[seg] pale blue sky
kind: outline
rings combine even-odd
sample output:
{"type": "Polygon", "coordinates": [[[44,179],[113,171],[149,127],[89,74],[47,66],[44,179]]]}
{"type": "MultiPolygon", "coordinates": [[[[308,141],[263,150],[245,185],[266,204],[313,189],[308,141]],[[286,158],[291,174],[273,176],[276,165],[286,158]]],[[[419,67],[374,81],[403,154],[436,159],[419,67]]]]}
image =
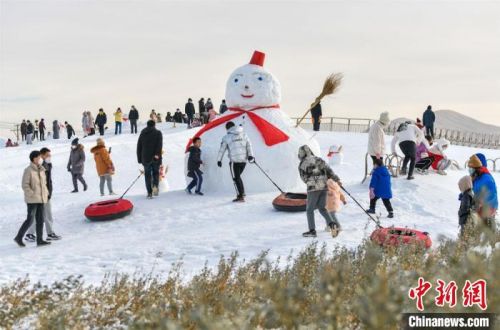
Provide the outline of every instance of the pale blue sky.
{"type": "Polygon", "coordinates": [[[338,95],[324,102],[325,115],[375,118],[383,110],[389,111],[392,117],[417,117],[429,103],[436,109],[452,109],[492,124],[500,124],[500,1],[332,1],[328,2],[298,1],[252,2],[230,1],[44,1],[0,0],[0,121],[16,121],[25,117],[79,121],[82,110],[96,111],[101,106],[110,113],[119,106],[127,111],[132,103],[146,114],[152,107],[163,113],[182,107],[187,98],[212,97],[217,104],[223,96],[226,79],[234,69],[248,61],[255,48],[267,53],[266,67],[281,81],[283,98],[282,107],[290,116],[301,114],[319,91],[325,76],[331,72],[340,71],[345,75],[344,85],[338,95]]]}

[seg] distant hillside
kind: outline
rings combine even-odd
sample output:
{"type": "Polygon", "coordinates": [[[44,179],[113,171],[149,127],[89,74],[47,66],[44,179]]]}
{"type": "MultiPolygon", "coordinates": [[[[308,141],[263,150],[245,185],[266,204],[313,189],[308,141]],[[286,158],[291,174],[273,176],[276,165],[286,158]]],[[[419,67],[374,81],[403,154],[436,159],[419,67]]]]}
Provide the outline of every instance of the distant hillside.
{"type": "MultiPolygon", "coordinates": [[[[473,118],[451,110],[435,110],[436,118],[435,128],[445,128],[454,130],[458,130],[464,132],[478,132],[491,134],[493,133],[500,134],[500,127],[484,123],[477,120],[473,118]]],[[[410,120],[414,121],[414,119],[402,118],[396,118],[390,123],[393,124],[398,123],[406,120],[410,120]]]]}

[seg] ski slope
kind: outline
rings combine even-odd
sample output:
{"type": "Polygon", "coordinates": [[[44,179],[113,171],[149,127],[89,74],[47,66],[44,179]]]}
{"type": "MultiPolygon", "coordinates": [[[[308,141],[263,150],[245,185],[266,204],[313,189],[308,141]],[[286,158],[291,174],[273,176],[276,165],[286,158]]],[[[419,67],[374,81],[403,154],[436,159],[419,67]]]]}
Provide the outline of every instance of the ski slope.
{"type": "MultiPolygon", "coordinates": [[[[301,233],[307,230],[305,213],[292,214],[273,211],[271,200],[278,195],[277,191],[249,195],[245,204],[235,204],[231,202],[233,195],[207,192],[203,197],[185,194],[184,149],[187,139],[195,132],[182,125],[172,128],[170,123],[158,125],[164,135],[164,161],[169,167],[167,183],[163,182],[161,196],[147,201],[143,178],[130,190],[128,197],[135,205],[133,213],[124,219],[99,223],[86,221],[83,215],[84,208],[90,203],[108,198],[99,196],[98,179],[90,149],[95,143],[96,136],[82,139],[87,157],[84,177],[89,185],[89,191],[70,194],[72,187],[71,178],[66,168],[70,147],[69,140],[51,140],[29,146],[0,149],[0,284],[28,275],[32,280],[46,283],[77,274],[83,275],[88,284],[100,282],[106,273],[124,272],[132,274],[138,272],[164,274],[171,268],[172,263],[182,260],[184,276],[190,277],[207,263],[213,267],[221,255],[227,255],[236,250],[245,259],[257,256],[259,252],[270,249],[270,258],[285,257],[300,250],[313,241],[302,237],[301,233]],[[64,238],[47,247],[37,248],[34,243],[27,243],[27,248],[21,249],[12,240],[25,217],[26,209],[20,184],[23,169],[27,166],[29,151],[48,146],[52,151],[54,191],[52,201],[56,232],[64,238]]],[[[457,232],[458,189],[457,181],[467,170],[450,171],[448,176],[433,174],[426,176],[416,175],[416,180],[410,181],[400,178],[393,180],[395,219],[387,219],[385,209],[380,201],[377,209],[384,226],[396,225],[413,227],[429,232],[436,245],[440,236],[455,237],[457,232]]],[[[341,178],[346,188],[366,206],[368,202],[368,183],[360,184],[363,177],[367,134],[322,132],[316,135],[324,156],[332,143],[344,145],[344,164],[333,169],[341,178]]],[[[338,215],[343,230],[335,240],[324,230],[324,220],[317,214],[318,242],[332,249],[336,246],[355,247],[376,228],[353,202],[349,202],[338,215]]],[[[115,192],[122,192],[139,173],[135,152],[137,136],[125,133],[120,136],[105,136],[107,146],[112,148],[112,156],[116,169],[113,183],[115,192]]],[[[482,151],[490,158],[500,157],[500,150],[479,150],[465,147],[451,146],[448,155],[462,165],[472,153],[482,151]]],[[[494,173],[495,181],[500,182],[500,173],[494,173]]]]}

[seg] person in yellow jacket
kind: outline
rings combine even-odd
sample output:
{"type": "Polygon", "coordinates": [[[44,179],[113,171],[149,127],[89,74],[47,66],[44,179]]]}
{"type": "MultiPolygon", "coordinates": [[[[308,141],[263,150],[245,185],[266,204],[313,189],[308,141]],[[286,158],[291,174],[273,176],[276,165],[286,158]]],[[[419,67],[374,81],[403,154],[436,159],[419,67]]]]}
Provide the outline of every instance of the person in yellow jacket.
{"type": "Polygon", "coordinates": [[[91,149],[91,153],[94,154],[94,158],[96,165],[96,169],[98,174],[100,178],[100,190],[101,196],[104,196],[104,184],[107,183],[108,190],[110,195],[115,195],[112,188],[112,176],[114,173],[115,169],[109,153],[105,146],[105,142],[101,137],[96,140],[97,145],[91,149]]]}
{"type": "Polygon", "coordinates": [[[24,247],[23,238],[30,227],[34,219],[36,219],[36,228],[37,246],[49,245],[51,243],[43,240],[43,225],[44,227],[43,212],[44,205],[48,202],[49,190],[48,192],[45,168],[42,166],[43,160],[39,151],[32,151],[29,156],[31,163],[24,171],[22,179],[22,187],[24,194],[24,199],[27,205],[28,214],[26,219],[19,230],[14,240],[20,247],[24,247]]]}
{"type": "Polygon", "coordinates": [[[121,110],[121,108],[118,108],[116,112],[114,113],[115,125],[115,135],[120,134],[121,134],[123,118],[123,114],[121,110]]]}

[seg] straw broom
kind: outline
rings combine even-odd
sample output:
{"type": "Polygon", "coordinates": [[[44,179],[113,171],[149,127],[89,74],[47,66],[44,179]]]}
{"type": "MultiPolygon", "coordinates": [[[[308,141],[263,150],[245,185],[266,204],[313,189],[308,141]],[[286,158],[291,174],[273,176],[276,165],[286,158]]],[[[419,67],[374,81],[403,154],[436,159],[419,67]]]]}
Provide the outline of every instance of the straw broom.
{"type": "Polygon", "coordinates": [[[321,94],[316,98],[304,115],[300,118],[295,127],[298,127],[311,110],[326,96],[334,94],[337,91],[341,84],[343,77],[342,73],[333,73],[326,78],[321,94]]]}

